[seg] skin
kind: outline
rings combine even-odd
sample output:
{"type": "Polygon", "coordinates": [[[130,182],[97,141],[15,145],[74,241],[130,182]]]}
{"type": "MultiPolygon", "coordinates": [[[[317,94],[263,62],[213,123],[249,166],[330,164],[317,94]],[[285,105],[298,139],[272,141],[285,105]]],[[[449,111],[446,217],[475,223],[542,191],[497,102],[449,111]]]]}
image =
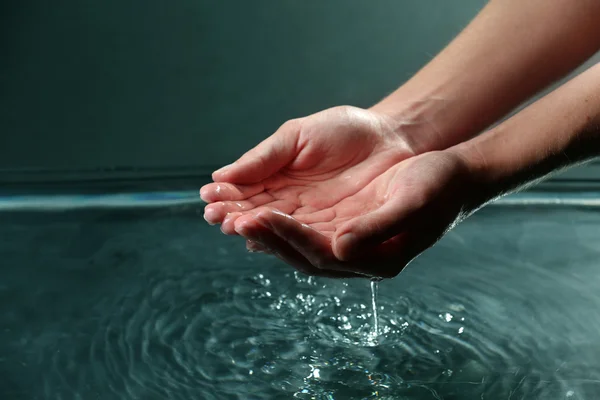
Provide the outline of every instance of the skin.
{"type": "Polygon", "coordinates": [[[286,122],[280,129],[231,165],[212,173],[214,182],[201,188],[201,198],[206,201],[205,218],[211,224],[220,224],[224,233],[244,236],[249,250],[269,252],[306,274],[334,277],[395,277],[408,263],[439,240],[449,230],[490,201],[533,182],[558,169],[581,162],[600,154],[600,67],[594,67],[495,128],[475,136],[527,98],[571,70],[600,48],[600,2],[593,0],[575,3],[564,0],[496,0],[489,3],[469,26],[433,60],[401,88],[368,110],[345,106],[286,122]]]}

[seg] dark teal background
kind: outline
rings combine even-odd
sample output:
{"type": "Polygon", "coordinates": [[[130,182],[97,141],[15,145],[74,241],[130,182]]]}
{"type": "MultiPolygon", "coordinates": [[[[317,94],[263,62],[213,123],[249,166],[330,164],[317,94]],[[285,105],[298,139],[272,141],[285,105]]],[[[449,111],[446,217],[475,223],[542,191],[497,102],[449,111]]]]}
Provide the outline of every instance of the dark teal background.
{"type": "Polygon", "coordinates": [[[70,0],[55,1],[28,0],[2,3],[0,7],[0,169],[64,170],[137,168],[209,170],[230,161],[274,131],[283,121],[341,103],[367,107],[404,82],[455,36],[486,2],[482,0],[463,0],[457,3],[437,0],[324,1],[276,0],[231,1],[185,0],[174,1],[70,0]]]}
{"type": "Polygon", "coordinates": [[[1,16],[0,107],[0,168],[58,168],[215,166],[229,161],[269,134],[288,118],[300,116],[337,104],[370,105],[402,83],[460,31],[484,3],[480,0],[464,0],[458,3],[435,0],[419,1],[309,1],[277,0],[230,1],[184,0],[176,1],[68,0],[56,1],[30,0],[3,3],[1,16]]]}

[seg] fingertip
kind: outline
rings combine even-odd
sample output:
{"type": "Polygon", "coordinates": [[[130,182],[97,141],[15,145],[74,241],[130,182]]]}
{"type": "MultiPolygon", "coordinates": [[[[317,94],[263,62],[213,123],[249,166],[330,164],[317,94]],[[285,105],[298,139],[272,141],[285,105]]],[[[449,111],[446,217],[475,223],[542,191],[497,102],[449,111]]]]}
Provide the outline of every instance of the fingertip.
{"type": "Polygon", "coordinates": [[[232,164],[228,164],[214,171],[213,174],[218,174],[223,173],[227,171],[231,168],[232,164]]]}
{"type": "Polygon", "coordinates": [[[220,185],[216,185],[213,183],[209,184],[203,186],[200,190],[200,196],[203,201],[210,204],[223,199],[219,196],[222,189],[220,185]]]}
{"type": "Polygon", "coordinates": [[[234,228],[235,232],[242,236],[247,236],[248,230],[248,226],[247,228],[248,222],[249,221],[242,221],[240,222],[236,221],[235,225],[234,223],[234,228]]]}
{"type": "Polygon", "coordinates": [[[218,221],[218,215],[217,211],[210,207],[205,207],[203,216],[206,222],[210,225],[215,225],[218,221]]]}
{"type": "Polygon", "coordinates": [[[213,172],[211,175],[212,180],[217,183],[220,182],[224,182],[227,180],[225,179],[224,178],[224,174],[219,172],[213,172]]]}
{"type": "Polygon", "coordinates": [[[243,215],[235,220],[234,225],[234,230],[240,235],[246,237],[250,236],[253,223],[254,223],[252,215],[243,215]]]}
{"type": "Polygon", "coordinates": [[[199,195],[202,201],[206,203],[210,203],[208,194],[210,190],[208,186],[206,185],[202,187],[201,187],[199,191],[199,195]]]}
{"type": "Polygon", "coordinates": [[[231,164],[226,165],[214,171],[211,176],[214,182],[231,182],[231,177],[233,171],[234,173],[234,169],[233,167],[235,163],[231,163],[231,164]]]}
{"type": "Polygon", "coordinates": [[[237,233],[235,230],[235,223],[236,219],[240,217],[242,214],[238,212],[229,212],[231,213],[227,213],[221,224],[221,230],[224,234],[231,235],[236,235],[237,233]]]}
{"type": "Polygon", "coordinates": [[[246,247],[249,252],[261,252],[266,254],[270,254],[272,252],[271,251],[261,244],[255,241],[251,240],[247,240],[246,243],[246,247]]]}
{"type": "Polygon", "coordinates": [[[341,261],[348,261],[356,255],[357,251],[357,238],[355,234],[350,232],[337,236],[333,238],[332,248],[334,256],[341,261]]]}
{"type": "Polygon", "coordinates": [[[262,225],[266,227],[270,227],[270,224],[269,219],[273,212],[267,209],[260,209],[253,213],[252,214],[252,218],[262,225]]]}
{"type": "Polygon", "coordinates": [[[256,219],[263,220],[268,218],[269,210],[268,210],[264,208],[260,208],[252,212],[252,216],[256,219]]]}

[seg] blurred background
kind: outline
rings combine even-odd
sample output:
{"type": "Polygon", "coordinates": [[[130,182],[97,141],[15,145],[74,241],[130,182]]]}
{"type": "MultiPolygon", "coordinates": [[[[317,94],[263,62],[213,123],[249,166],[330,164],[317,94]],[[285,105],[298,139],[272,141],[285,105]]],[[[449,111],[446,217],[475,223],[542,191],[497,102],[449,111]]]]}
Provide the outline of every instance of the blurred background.
{"type": "MultiPolygon", "coordinates": [[[[0,3],[0,183],[79,179],[119,179],[124,177],[203,176],[234,159],[274,131],[283,121],[341,104],[369,107],[410,77],[452,39],[485,4],[485,0],[463,0],[459,3],[434,0],[409,1],[385,0],[374,2],[352,0],[319,2],[292,0],[217,1],[199,0],[160,1],[84,0],[64,0],[57,2],[28,0],[0,3]]],[[[600,168],[592,164],[569,172],[570,179],[586,179],[600,174],[600,168]]]]}

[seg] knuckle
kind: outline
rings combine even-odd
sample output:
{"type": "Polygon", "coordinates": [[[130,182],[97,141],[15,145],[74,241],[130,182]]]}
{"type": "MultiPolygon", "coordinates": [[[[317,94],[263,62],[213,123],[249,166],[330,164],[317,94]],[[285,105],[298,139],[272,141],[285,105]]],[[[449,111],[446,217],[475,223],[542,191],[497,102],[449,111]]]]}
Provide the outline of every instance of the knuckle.
{"type": "Polygon", "coordinates": [[[334,108],[336,109],[336,110],[343,113],[347,114],[353,112],[354,112],[358,109],[357,108],[352,106],[346,105],[341,105],[334,108]]]}
{"type": "Polygon", "coordinates": [[[290,119],[282,124],[279,130],[281,132],[286,132],[299,129],[300,125],[300,119],[290,119]]]}

